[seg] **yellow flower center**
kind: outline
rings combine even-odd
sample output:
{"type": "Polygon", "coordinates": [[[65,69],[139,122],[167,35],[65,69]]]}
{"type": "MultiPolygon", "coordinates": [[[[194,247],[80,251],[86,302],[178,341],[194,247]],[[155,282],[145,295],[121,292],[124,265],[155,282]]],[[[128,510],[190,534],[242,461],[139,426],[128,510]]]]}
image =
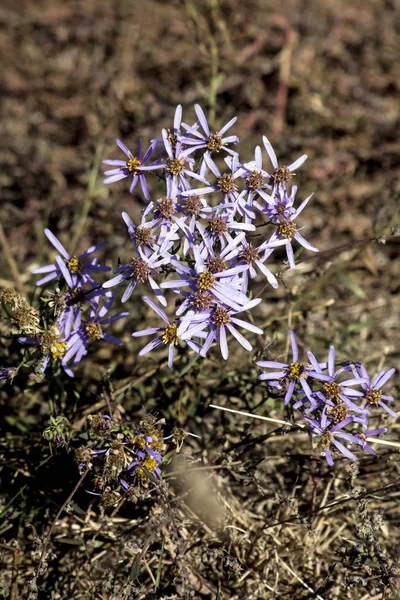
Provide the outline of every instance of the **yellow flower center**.
{"type": "Polygon", "coordinates": [[[378,404],[382,397],[382,391],[381,389],[375,390],[377,389],[371,389],[367,392],[366,397],[368,404],[373,405],[378,405],[378,404]]]}
{"type": "Polygon", "coordinates": [[[211,134],[207,143],[206,146],[208,149],[219,153],[222,147],[222,137],[217,135],[218,134],[211,134]]]}
{"type": "Polygon", "coordinates": [[[337,383],[333,382],[328,382],[324,384],[323,383],[322,389],[325,394],[331,399],[338,399],[340,394],[342,393],[342,389],[337,383]]]}
{"type": "Polygon", "coordinates": [[[137,173],[136,172],[137,166],[138,168],[141,164],[141,161],[135,157],[131,157],[126,163],[126,168],[133,174],[137,173]]]}
{"type": "Polygon", "coordinates": [[[88,335],[91,340],[97,340],[101,338],[102,334],[102,328],[100,324],[93,322],[91,322],[87,324],[85,328],[88,335]]]}
{"type": "Polygon", "coordinates": [[[282,166],[282,167],[275,169],[274,173],[272,174],[272,178],[275,184],[287,184],[290,180],[295,174],[296,173],[291,172],[286,166],[282,166]]]}
{"type": "Polygon", "coordinates": [[[177,345],[179,341],[178,334],[177,336],[178,327],[175,323],[174,324],[170,324],[166,326],[162,335],[162,339],[164,344],[168,344],[177,345]]]}
{"type": "Polygon", "coordinates": [[[215,283],[215,279],[211,272],[207,271],[204,272],[199,274],[198,279],[198,286],[200,291],[207,291],[211,289],[215,283]]]}
{"type": "Polygon", "coordinates": [[[62,358],[65,354],[67,349],[67,342],[55,342],[51,349],[51,352],[53,359],[58,359],[62,358]]]}
{"type": "Polygon", "coordinates": [[[333,407],[329,407],[327,408],[327,412],[333,419],[335,423],[337,423],[347,418],[349,413],[348,414],[348,409],[344,402],[340,402],[337,406],[333,407]]]}
{"type": "Polygon", "coordinates": [[[178,175],[185,169],[184,160],[176,158],[172,158],[167,160],[166,170],[173,174],[174,175],[178,175]]]}
{"type": "Polygon", "coordinates": [[[300,363],[291,363],[289,366],[288,372],[288,376],[293,379],[298,380],[303,376],[304,372],[304,366],[300,363]]]}
{"type": "Polygon", "coordinates": [[[332,441],[333,437],[333,435],[329,433],[327,433],[321,438],[320,442],[320,446],[324,449],[328,449],[332,441]]]}
{"type": "Polygon", "coordinates": [[[81,272],[83,267],[82,263],[76,256],[72,256],[67,262],[67,266],[68,270],[72,273],[79,273],[81,272]]]}
{"type": "Polygon", "coordinates": [[[296,225],[291,221],[282,221],[278,226],[278,232],[281,237],[289,239],[289,240],[293,238],[296,232],[296,225]]]}

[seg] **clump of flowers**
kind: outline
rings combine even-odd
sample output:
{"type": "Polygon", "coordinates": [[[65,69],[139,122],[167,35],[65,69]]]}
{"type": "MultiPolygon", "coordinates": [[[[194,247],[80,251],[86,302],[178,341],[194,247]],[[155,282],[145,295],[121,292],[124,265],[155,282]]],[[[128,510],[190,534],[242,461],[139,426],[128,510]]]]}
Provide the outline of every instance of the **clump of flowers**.
{"type": "Polygon", "coordinates": [[[107,415],[94,415],[89,417],[89,440],[87,444],[78,448],[75,453],[75,457],[80,473],[89,470],[92,478],[93,489],[90,493],[100,496],[100,503],[105,506],[112,506],[118,503],[123,494],[128,500],[135,501],[156,485],[162,474],[162,462],[167,447],[166,440],[170,439],[178,447],[182,442],[182,436],[171,435],[167,438],[163,437],[165,421],[150,413],[146,413],[135,429],[130,423],[121,422],[113,419],[107,415]]]}
{"type": "MultiPolygon", "coordinates": [[[[15,289],[5,289],[2,295],[2,304],[20,342],[27,350],[22,364],[32,368],[37,381],[50,366],[71,376],[91,347],[102,340],[120,346],[123,342],[109,332],[108,325],[129,315],[130,311],[110,313],[119,288],[122,292],[121,301],[128,307],[134,290],[145,290],[142,300],[153,313],[151,325],[132,333],[133,337],[154,336],[139,350],[139,357],[160,348],[168,349],[168,366],[172,369],[177,352],[185,349],[203,359],[216,344],[224,360],[229,359],[229,344],[236,341],[244,350],[253,351],[252,339],[264,333],[254,322],[252,312],[263,300],[254,296],[253,281],[261,276],[274,289],[278,289],[280,277],[272,260],[280,249],[286,251],[286,268],[295,269],[297,251],[319,252],[304,236],[301,221],[312,194],[301,200],[297,186],[292,185],[296,172],[308,158],[305,154],[287,165],[279,162],[268,138],[263,137],[265,154],[260,145],[254,149],[254,160],[246,161],[238,153],[239,138],[230,131],[237,119],[233,117],[214,134],[202,107],[195,105],[197,121],[192,125],[184,123],[180,104],[176,109],[172,128],[162,130],[144,152],[141,139],[134,155],[119,138],[116,143],[126,158],[106,159],[105,185],[128,179],[131,192],[140,188],[147,203],[136,223],[124,210],[122,214],[129,238],[127,262],[119,261],[111,278],[99,281],[98,276],[111,270],[92,256],[108,242],[95,245],[80,253],[70,252],[48,228],[44,233],[57,252],[53,263],[35,268],[32,273],[42,275],[36,286],[46,286],[55,280],[55,290],[42,292],[40,309],[32,307],[15,289]],[[164,181],[164,189],[155,196],[151,180],[164,181]]],[[[356,456],[345,444],[374,453],[367,440],[386,432],[386,428],[374,427],[369,420],[381,411],[393,417],[398,416],[389,405],[394,400],[382,390],[395,370],[382,371],[371,381],[363,363],[353,362],[337,367],[333,346],[326,362],[319,362],[310,351],[306,362],[299,362],[296,335],[291,331],[292,359],[289,363],[260,360],[257,365],[269,369],[258,376],[284,395],[284,405],[300,411],[312,437],[322,450],[330,466],[336,451],[353,460],[356,456]]],[[[113,483],[127,491],[159,477],[164,446],[159,423],[143,423],[133,434],[118,430],[108,416],[92,418],[91,435],[103,441],[100,449],[91,444],[77,451],[80,468],[86,469],[102,463],[99,487],[104,499],[106,486],[111,486],[110,504],[119,492],[113,483]]],[[[20,367],[0,368],[0,381],[12,384],[20,367]]]]}
{"type": "Polygon", "coordinates": [[[318,251],[300,233],[297,220],[311,196],[295,207],[297,188],[289,188],[294,172],[307,159],[306,154],[288,166],[279,165],[268,139],[264,137],[264,144],[273,168],[268,171],[262,168],[262,149],[257,145],[254,161],[242,162],[237,151],[239,139],[235,134],[224,135],[237,122],[235,117],[213,134],[200,105],[195,106],[197,121],[193,126],[182,122],[182,109],[180,105],[176,108],[173,130],[162,130],[162,135],[152,141],[154,151],[162,154],[160,160],[153,164],[157,177],[164,176],[165,192],[152,200],[149,186],[152,168],[140,166],[140,157],[133,157],[119,139],[116,144],[127,154],[126,163],[106,159],[105,163],[119,166],[114,172],[108,172],[104,183],[109,184],[126,177],[135,158],[132,185],[139,177],[148,178],[143,193],[149,203],[142,211],[142,218],[136,224],[125,211],[123,215],[133,247],[131,261],[116,268],[114,277],[102,286],[106,289],[128,283],[122,295],[122,302],[127,302],[136,286],[147,288],[144,300],[163,322],[158,326],[134,332],[132,336],[158,335],[140,351],[140,356],[163,344],[168,347],[168,365],[172,368],[175,351],[185,345],[204,358],[216,342],[224,359],[229,357],[228,339],[232,338],[249,352],[253,346],[243,333],[261,335],[264,331],[243,317],[260,303],[261,299],[252,297],[251,282],[260,273],[274,289],[278,288],[278,280],[268,263],[277,248],[285,247],[289,268],[295,268],[293,242],[311,251],[318,251]],[[255,245],[253,241],[257,224],[262,226],[255,245]],[[154,302],[147,294],[149,285],[154,295],[154,302]],[[175,295],[174,302],[168,302],[169,291],[175,295]],[[166,310],[157,307],[158,301],[166,310]]]}
{"type": "Polygon", "coordinates": [[[338,453],[352,460],[356,460],[356,456],[344,443],[354,448],[360,448],[371,454],[377,454],[369,444],[370,438],[386,433],[388,428],[371,426],[370,421],[387,414],[395,418],[399,415],[392,410],[388,404],[394,401],[393,397],[384,393],[383,387],[394,374],[395,369],[383,370],[371,381],[365,366],[359,362],[353,362],[337,367],[335,348],[331,345],[327,361],[320,363],[311,351],[307,352],[308,360],[300,363],[297,340],[294,332],[290,331],[292,358],[289,363],[267,360],[260,360],[255,363],[268,372],[259,373],[259,379],[267,382],[270,387],[284,393],[284,405],[288,405],[294,410],[300,410],[302,419],[306,422],[311,437],[315,446],[320,448],[328,464],[333,465],[333,455],[338,453]]]}
{"type": "MultiPolygon", "coordinates": [[[[87,347],[100,339],[121,346],[121,340],[109,334],[104,328],[113,322],[127,316],[129,312],[120,312],[111,316],[107,314],[112,306],[116,294],[102,288],[101,284],[94,279],[98,273],[107,272],[111,268],[100,264],[96,257],[87,262],[87,258],[108,242],[95,245],[77,256],[69,254],[61,243],[50,230],[45,229],[45,235],[60,254],[55,256],[55,263],[34,269],[33,273],[46,274],[36,285],[47,285],[50,281],[57,279],[56,291],[46,291],[38,308],[32,307],[15,289],[9,288],[2,291],[1,300],[7,316],[13,326],[13,331],[18,337],[19,342],[31,349],[25,357],[23,362],[26,367],[32,368],[31,373],[34,379],[40,381],[50,364],[56,370],[59,366],[69,376],[74,377],[71,367],[76,367],[87,352],[87,347]]],[[[17,374],[18,369],[1,369],[0,379],[11,383],[17,374]]]]}

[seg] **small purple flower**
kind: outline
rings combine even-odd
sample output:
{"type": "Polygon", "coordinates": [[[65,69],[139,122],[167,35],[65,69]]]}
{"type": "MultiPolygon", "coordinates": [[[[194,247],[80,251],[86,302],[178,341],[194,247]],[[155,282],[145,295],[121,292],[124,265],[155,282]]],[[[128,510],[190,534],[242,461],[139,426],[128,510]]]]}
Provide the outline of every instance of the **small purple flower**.
{"type": "Polygon", "coordinates": [[[87,347],[90,341],[95,341],[102,339],[110,343],[118,345],[122,345],[122,341],[115,337],[104,332],[104,326],[122,318],[129,316],[129,312],[122,312],[106,318],[106,315],[110,309],[115,296],[108,298],[102,307],[92,308],[88,321],[82,322],[79,328],[73,332],[71,336],[68,340],[67,350],[65,355],[62,360],[62,365],[64,366],[73,359],[72,367],[74,367],[78,365],[83,356],[87,354],[87,347]]]}
{"type": "Polygon", "coordinates": [[[110,184],[130,176],[133,177],[130,189],[131,194],[139,181],[142,189],[143,194],[146,200],[149,200],[150,196],[145,176],[145,171],[152,171],[158,169],[164,169],[165,165],[161,163],[161,159],[156,161],[149,165],[145,166],[146,162],[150,159],[154,148],[152,144],[142,157],[142,140],[140,139],[138,143],[138,149],[137,156],[134,156],[127,147],[121,140],[117,139],[116,142],[119,147],[126,155],[128,159],[127,161],[119,160],[112,160],[108,159],[103,161],[107,165],[115,166],[116,168],[109,170],[105,172],[106,178],[102,183],[110,184]]]}
{"type": "Polygon", "coordinates": [[[294,253],[291,244],[294,239],[302,246],[306,249],[315,252],[319,251],[316,247],[312,246],[301,234],[294,221],[297,218],[308,202],[312,195],[310,195],[291,215],[286,217],[282,216],[276,219],[277,229],[272,235],[270,239],[263,244],[264,248],[272,248],[284,245],[286,250],[287,258],[291,269],[295,269],[294,253]]]}
{"type": "Polygon", "coordinates": [[[190,189],[182,192],[182,196],[192,195],[195,191],[196,194],[203,195],[215,192],[220,192],[223,196],[223,200],[222,209],[226,206],[228,209],[231,203],[235,203],[238,195],[238,187],[235,181],[234,174],[229,172],[222,174],[215,162],[206,154],[204,157],[205,162],[217,179],[216,184],[194,190],[190,189]]]}
{"type": "Polygon", "coordinates": [[[304,163],[307,158],[307,155],[303,155],[294,162],[288,166],[283,166],[279,167],[278,161],[275,153],[273,149],[271,144],[266,136],[263,136],[263,140],[265,148],[270,158],[272,164],[274,168],[274,170],[270,176],[273,183],[275,189],[280,186],[286,187],[287,185],[295,174],[294,171],[300,167],[304,163]]]}
{"type": "Polygon", "coordinates": [[[236,328],[238,326],[259,335],[264,333],[261,329],[236,317],[239,312],[250,310],[259,303],[262,299],[255,299],[249,301],[241,310],[237,311],[232,310],[229,306],[218,305],[213,308],[200,312],[182,317],[182,321],[192,324],[183,335],[183,339],[200,335],[207,327],[209,330],[200,354],[204,357],[214,341],[218,341],[222,356],[227,361],[229,354],[227,339],[227,332],[231,333],[236,340],[248,351],[252,351],[252,346],[248,341],[236,328]]]}
{"type": "Polygon", "coordinates": [[[362,433],[358,434],[359,439],[360,437],[362,448],[372,455],[376,455],[376,451],[368,444],[367,439],[368,438],[386,433],[387,432],[387,428],[377,428],[373,429],[367,430],[362,433]]]}
{"type": "Polygon", "coordinates": [[[117,285],[126,280],[130,281],[122,297],[122,303],[125,303],[131,296],[138,282],[143,282],[147,281],[156,295],[161,304],[166,306],[167,302],[161,291],[159,286],[150,274],[157,273],[157,268],[169,261],[168,257],[161,257],[157,251],[150,256],[146,257],[139,248],[138,258],[134,258],[131,262],[120,266],[115,270],[116,276],[103,284],[103,288],[109,288],[117,285]]]}
{"type": "MultiPolygon", "coordinates": [[[[171,322],[165,312],[153,302],[150,298],[143,296],[142,298],[157,314],[166,324],[166,326],[141,330],[133,333],[132,337],[138,337],[155,334],[160,334],[148,344],[139,352],[139,356],[143,356],[157,347],[162,344],[168,345],[168,367],[172,369],[175,352],[175,348],[182,338],[182,334],[186,331],[190,323],[179,321],[175,322],[171,322]]],[[[186,339],[186,343],[196,352],[199,353],[201,348],[197,343],[193,342],[189,339],[186,339]]]]}
{"type": "Polygon", "coordinates": [[[363,445],[362,441],[358,436],[340,431],[352,422],[353,424],[353,417],[349,417],[332,426],[332,423],[325,414],[323,414],[320,421],[307,417],[303,418],[309,423],[310,431],[312,437],[320,436],[320,446],[323,448],[326,460],[329,466],[333,466],[334,463],[330,447],[332,443],[339,452],[349,459],[354,461],[357,459],[355,455],[342,444],[338,439],[342,439],[359,445],[363,445]]]}
{"type": "Polygon", "coordinates": [[[105,272],[110,271],[109,267],[103,265],[97,264],[97,259],[92,260],[90,263],[84,262],[87,257],[106,245],[109,242],[103,242],[93,246],[78,256],[74,255],[70,256],[62,244],[48,228],[44,230],[45,235],[62,256],[56,255],[56,263],[33,269],[32,273],[36,274],[43,273],[49,273],[37,282],[36,286],[42,285],[62,275],[71,288],[82,286],[85,282],[95,286],[96,284],[91,275],[95,272],[105,272]]]}
{"type": "Polygon", "coordinates": [[[235,135],[223,137],[226,132],[237,121],[237,117],[233,118],[218,131],[214,134],[211,133],[207,120],[203,111],[199,104],[195,104],[195,110],[198,120],[195,125],[191,127],[186,124],[182,123],[182,126],[186,131],[189,136],[182,137],[182,141],[185,145],[190,147],[190,154],[200,149],[205,149],[204,158],[211,156],[212,152],[218,153],[222,150],[232,155],[237,154],[233,150],[229,148],[227,144],[233,143],[237,144],[240,139],[235,135]],[[198,131],[199,124],[205,133],[198,131]]]}
{"type": "Polygon", "coordinates": [[[382,370],[371,382],[367,372],[363,364],[357,365],[359,372],[355,365],[352,370],[363,390],[362,394],[366,401],[367,406],[369,409],[374,406],[380,406],[386,412],[394,418],[398,418],[398,413],[394,412],[383,400],[387,402],[393,402],[394,400],[393,396],[385,395],[382,392],[382,388],[392,376],[395,372],[394,368],[387,370],[382,370]]]}
{"type": "Polygon", "coordinates": [[[245,238],[243,234],[241,241],[241,245],[239,248],[235,248],[225,257],[229,260],[235,258],[238,260],[238,264],[242,264],[246,265],[246,269],[243,273],[243,278],[244,278],[242,290],[245,292],[248,287],[248,276],[253,279],[258,275],[254,267],[257,267],[266,278],[273,288],[278,289],[278,281],[271,271],[264,265],[264,263],[272,253],[274,249],[257,248],[253,247],[245,238]]]}
{"type": "Polygon", "coordinates": [[[338,376],[348,370],[346,369],[335,369],[335,348],[330,346],[327,363],[319,363],[311,351],[307,352],[311,364],[314,370],[313,377],[321,382],[322,388],[316,395],[319,399],[318,405],[327,404],[334,407],[337,403],[341,401],[351,410],[357,413],[365,414],[367,412],[358,405],[354,404],[354,400],[359,399],[363,396],[363,392],[351,388],[367,382],[366,378],[357,377],[343,381],[337,381],[338,376]],[[327,369],[327,374],[323,371],[327,369]]]}
{"type": "Polygon", "coordinates": [[[225,304],[235,310],[239,311],[243,310],[243,306],[248,303],[248,297],[239,289],[241,282],[236,276],[244,270],[246,266],[240,265],[217,272],[211,272],[206,260],[202,256],[198,247],[194,247],[195,261],[194,268],[190,267],[175,259],[171,259],[171,263],[180,277],[181,278],[161,283],[160,287],[163,288],[173,289],[178,294],[181,287],[189,287],[192,293],[206,292],[216,301],[220,303],[225,304]]]}
{"type": "Polygon", "coordinates": [[[207,184],[207,180],[204,176],[193,171],[194,163],[193,159],[188,158],[189,150],[183,150],[181,141],[178,138],[175,145],[171,144],[170,138],[167,130],[163,129],[162,133],[165,149],[169,157],[164,165],[167,182],[167,193],[168,197],[175,197],[178,191],[185,190],[191,190],[192,187],[187,178],[190,177],[207,184]]]}
{"type": "Polygon", "coordinates": [[[308,365],[298,362],[298,346],[295,333],[290,329],[290,336],[292,352],[292,361],[287,364],[275,361],[257,361],[256,364],[262,368],[275,369],[279,370],[269,373],[263,373],[259,375],[259,380],[267,380],[269,384],[279,389],[285,388],[286,392],[284,402],[284,406],[289,403],[295,390],[296,383],[300,385],[310,402],[314,402],[311,389],[305,378],[306,376],[314,377],[315,373],[308,365]]]}

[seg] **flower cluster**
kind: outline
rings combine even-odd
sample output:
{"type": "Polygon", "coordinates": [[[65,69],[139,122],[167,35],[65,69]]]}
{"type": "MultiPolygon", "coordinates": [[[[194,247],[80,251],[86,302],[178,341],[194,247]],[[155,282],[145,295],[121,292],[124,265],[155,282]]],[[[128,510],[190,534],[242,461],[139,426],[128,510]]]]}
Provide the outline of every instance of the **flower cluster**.
{"type": "MultiPolygon", "coordinates": [[[[30,306],[22,296],[14,289],[7,289],[3,291],[1,299],[9,318],[17,327],[18,339],[20,343],[29,345],[37,350],[32,356],[36,374],[39,378],[51,363],[59,363],[69,376],[73,376],[72,368],[77,366],[86,353],[90,342],[102,339],[113,344],[122,345],[121,340],[105,332],[105,327],[110,323],[127,316],[129,312],[120,312],[111,316],[108,315],[114,300],[115,294],[104,289],[94,278],[96,274],[109,271],[109,267],[99,264],[97,258],[89,259],[91,255],[104,246],[106,242],[93,246],[78,256],[69,254],[61,243],[50,230],[45,229],[45,235],[59,253],[55,258],[54,263],[33,270],[33,274],[46,274],[35,285],[44,285],[57,278],[58,286],[55,292],[51,292],[41,299],[44,306],[43,310],[38,310],[30,306]]],[[[15,370],[11,373],[3,369],[0,378],[11,382],[16,374],[15,370]]]]}
{"type": "Polygon", "coordinates": [[[162,459],[166,446],[163,435],[164,419],[159,420],[155,415],[147,413],[140,422],[137,429],[133,430],[129,424],[122,423],[117,419],[113,420],[108,415],[96,415],[89,417],[89,442],[76,450],[75,457],[80,473],[90,469],[93,475],[92,480],[95,492],[89,492],[101,497],[101,503],[105,506],[112,506],[117,504],[122,494],[132,500],[139,498],[161,475],[162,459]]]}
{"type": "Polygon", "coordinates": [[[116,268],[114,277],[103,285],[104,290],[125,284],[121,302],[127,302],[137,284],[154,293],[154,300],[147,295],[142,298],[161,320],[160,326],[135,332],[134,336],[157,335],[154,339],[141,350],[142,355],[163,344],[169,348],[169,367],[173,362],[175,349],[180,343],[204,357],[214,342],[218,343],[224,360],[228,358],[228,336],[232,336],[248,351],[253,347],[240,330],[262,335],[262,329],[243,319],[242,315],[260,303],[261,299],[251,297],[250,281],[260,273],[274,289],[278,287],[278,280],[266,263],[279,246],[285,247],[289,268],[295,268],[294,241],[307,250],[318,251],[300,233],[297,220],[311,196],[295,207],[297,188],[289,186],[296,169],[307,159],[306,154],[288,166],[279,164],[269,140],[263,137],[264,146],[272,166],[269,170],[264,170],[261,146],[256,147],[254,161],[242,162],[236,149],[238,136],[225,134],[237,122],[235,117],[213,134],[201,106],[195,105],[197,120],[192,126],[182,122],[182,106],[176,108],[173,129],[163,129],[161,137],[154,139],[142,157],[142,142],[135,157],[119,139],[116,143],[126,156],[126,160],[106,160],[114,169],[106,172],[106,185],[127,177],[132,177],[131,192],[139,180],[145,199],[149,201],[138,223],[134,222],[126,212],[122,213],[132,244],[132,260],[116,268]],[[146,179],[154,173],[165,180],[165,191],[159,198],[152,199],[146,179]],[[170,316],[159,306],[167,307],[166,289],[176,294],[174,315],[170,316]],[[148,160],[156,152],[162,156],[149,165],[148,160]],[[258,225],[264,233],[263,237],[255,232],[258,225]]]}
{"type": "Polygon", "coordinates": [[[319,362],[311,351],[307,352],[308,362],[299,362],[298,344],[294,332],[290,331],[292,358],[288,363],[261,360],[256,363],[259,367],[271,370],[260,374],[259,379],[266,382],[273,388],[284,392],[284,404],[302,410],[302,417],[306,422],[311,436],[322,450],[329,465],[333,465],[333,451],[337,451],[352,460],[356,460],[356,455],[346,447],[343,442],[358,446],[371,454],[376,454],[366,439],[386,433],[387,428],[377,428],[370,425],[370,419],[381,416],[382,411],[397,419],[398,414],[392,410],[388,404],[394,401],[394,397],[384,394],[382,389],[394,373],[396,369],[383,370],[371,380],[364,365],[358,362],[348,363],[337,368],[335,364],[335,349],[331,345],[327,362],[319,362]]]}

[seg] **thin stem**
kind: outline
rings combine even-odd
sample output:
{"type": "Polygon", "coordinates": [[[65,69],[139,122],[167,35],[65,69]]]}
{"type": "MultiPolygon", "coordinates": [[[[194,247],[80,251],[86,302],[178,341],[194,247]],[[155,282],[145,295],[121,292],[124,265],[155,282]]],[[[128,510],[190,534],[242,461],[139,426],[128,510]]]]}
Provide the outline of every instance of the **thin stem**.
{"type": "Polygon", "coordinates": [[[71,500],[80,486],[84,479],[88,471],[86,469],[82,474],[80,478],[70,494],[57,513],[56,517],[55,517],[43,542],[43,546],[38,565],[35,576],[35,583],[40,575],[41,567],[44,559],[49,541],[55,524],[64,510],[67,505],[71,500]]]}
{"type": "MultiPolygon", "coordinates": [[[[238,414],[252,418],[280,424],[287,426],[300,428],[302,429],[306,428],[306,425],[298,423],[291,423],[287,421],[280,420],[253,414],[223,407],[216,405],[210,404],[209,406],[216,409],[233,413],[238,414]]],[[[374,438],[367,437],[366,440],[368,442],[400,448],[400,443],[386,440],[382,440],[374,438]]]]}

